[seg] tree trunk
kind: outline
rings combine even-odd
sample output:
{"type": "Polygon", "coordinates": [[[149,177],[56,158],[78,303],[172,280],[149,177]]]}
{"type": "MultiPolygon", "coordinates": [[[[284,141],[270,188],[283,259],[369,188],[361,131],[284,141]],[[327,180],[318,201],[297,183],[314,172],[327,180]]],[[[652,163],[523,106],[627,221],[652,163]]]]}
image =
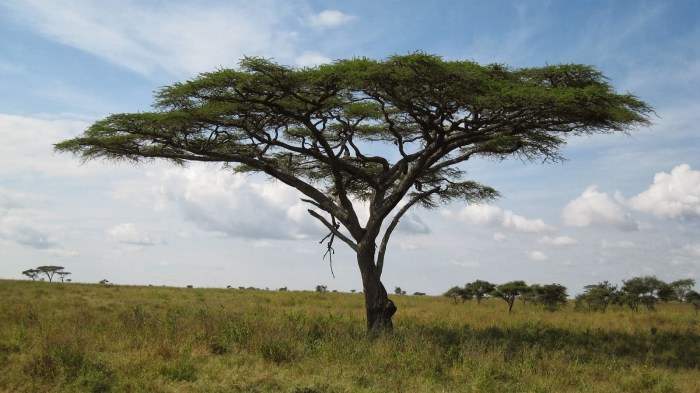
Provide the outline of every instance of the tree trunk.
{"type": "Polygon", "coordinates": [[[374,258],[374,243],[369,246],[363,247],[361,244],[358,248],[357,258],[362,277],[365,300],[367,323],[367,327],[368,331],[374,333],[389,332],[393,330],[392,318],[397,309],[393,302],[388,297],[387,291],[381,282],[380,277],[377,271],[374,258]]]}

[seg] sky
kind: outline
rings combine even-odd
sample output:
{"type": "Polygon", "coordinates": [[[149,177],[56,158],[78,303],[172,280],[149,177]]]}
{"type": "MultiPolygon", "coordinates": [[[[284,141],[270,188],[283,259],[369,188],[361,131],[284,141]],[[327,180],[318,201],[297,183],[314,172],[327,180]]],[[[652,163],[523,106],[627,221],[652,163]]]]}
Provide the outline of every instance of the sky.
{"type": "Polygon", "coordinates": [[[498,283],[521,279],[531,283],[567,285],[571,297],[588,285],[606,280],[617,285],[634,276],[655,275],[666,282],[689,277],[700,282],[700,3],[693,1],[363,1],[201,1],[1,0],[0,9],[0,279],[24,279],[20,272],[41,265],[63,265],[74,282],[96,283],[104,278],[116,284],[212,287],[247,287],[313,290],[319,284],[338,291],[362,290],[360,275],[352,251],[338,241],[333,261],[334,278],[321,240],[326,234],[308,213],[297,191],[260,177],[230,174],[213,165],[191,165],[183,169],[160,162],[138,165],[92,162],[84,164],[70,155],[53,153],[53,143],[77,136],[93,122],[113,113],[148,111],[157,89],[219,68],[235,68],[243,56],[262,56],[292,67],[309,67],[351,57],[385,58],[420,51],[455,60],[505,64],[513,68],[572,63],[590,64],[605,74],[618,92],[630,92],[654,107],[651,126],[627,134],[572,138],[562,152],[568,161],[554,164],[513,160],[470,162],[463,167],[472,179],[496,188],[503,197],[489,205],[450,204],[431,210],[416,209],[402,219],[389,245],[382,280],[390,293],[398,286],[409,293],[441,294],[451,287],[480,279],[498,283]]]}

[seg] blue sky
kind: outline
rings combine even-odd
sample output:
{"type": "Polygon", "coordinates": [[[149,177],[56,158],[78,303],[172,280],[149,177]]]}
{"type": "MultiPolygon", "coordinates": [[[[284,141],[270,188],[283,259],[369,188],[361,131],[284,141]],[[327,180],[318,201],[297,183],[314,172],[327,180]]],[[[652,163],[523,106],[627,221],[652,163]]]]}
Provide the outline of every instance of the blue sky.
{"type": "Polygon", "coordinates": [[[122,284],[283,287],[309,290],[320,284],[343,291],[362,288],[352,253],[337,244],[333,279],[319,241],[325,234],[306,212],[295,191],[257,177],[234,176],[213,166],[194,165],[182,170],[162,163],[139,166],[94,162],[83,165],[70,156],[53,154],[52,144],[79,134],[92,122],[111,113],[146,111],[157,88],[222,67],[234,67],[242,56],[264,56],[290,66],[311,66],[357,55],[380,59],[421,50],[449,58],[524,67],[563,63],[591,64],[601,70],[618,90],[632,92],[655,107],[654,125],[627,135],[605,135],[572,139],[563,153],[569,160],[561,164],[479,161],[464,166],[474,179],[497,188],[504,197],[490,206],[447,205],[431,211],[416,209],[399,225],[389,249],[383,279],[387,287],[436,294],[479,278],[498,283],[519,279],[532,283],[562,283],[573,296],[585,285],[607,280],[616,283],[633,276],[653,274],[667,281],[683,278],[700,279],[700,4],[692,1],[261,1],[122,1],[6,0],[0,3],[0,214],[0,278],[23,278],[20,271],[45,264],[64,265],[76,282],[96,282],[104,278],[122,284]]]}

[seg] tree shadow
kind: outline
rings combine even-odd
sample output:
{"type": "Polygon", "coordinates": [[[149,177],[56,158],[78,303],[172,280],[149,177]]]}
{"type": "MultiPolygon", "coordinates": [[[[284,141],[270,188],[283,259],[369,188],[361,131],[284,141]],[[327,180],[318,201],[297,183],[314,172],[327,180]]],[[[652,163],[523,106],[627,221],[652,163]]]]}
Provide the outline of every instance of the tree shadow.
{"type": "Polygon", "coordinates": [[[447,353],[459,353],[470,349],[501,350],[508,361],[537,352],[559,352],[564,354],[567,358],[581,362],[593,362],[602,358],[621,358],[636,363],[675,368],[691,369],[700,367],[700,334],[689,330],[684,332],[673,331],[641,330],[632,332],[612,331],[600,329],[567,329],[537,323],[514,327],[499,327],[473,328],[467,325],[461,327],[423,326],[425,338],[443,349],[447,353]]]}

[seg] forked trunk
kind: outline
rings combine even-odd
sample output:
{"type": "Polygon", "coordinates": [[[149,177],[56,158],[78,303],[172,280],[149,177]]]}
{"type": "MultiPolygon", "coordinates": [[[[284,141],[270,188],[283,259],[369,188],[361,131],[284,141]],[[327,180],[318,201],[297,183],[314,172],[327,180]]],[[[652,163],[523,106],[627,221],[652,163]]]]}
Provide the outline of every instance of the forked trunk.
{"type": "Polygon", "coordinates": [[[387,291],[381,281],[374,260],[374,244],[370,247],[360,248],[357,254],[358,264],[362,277],[365,300],[367,323],[368,331],[373,333],[388,332],[393,330],[392,318],[397,309],[393,302],[388,297],[387,291]]]}

